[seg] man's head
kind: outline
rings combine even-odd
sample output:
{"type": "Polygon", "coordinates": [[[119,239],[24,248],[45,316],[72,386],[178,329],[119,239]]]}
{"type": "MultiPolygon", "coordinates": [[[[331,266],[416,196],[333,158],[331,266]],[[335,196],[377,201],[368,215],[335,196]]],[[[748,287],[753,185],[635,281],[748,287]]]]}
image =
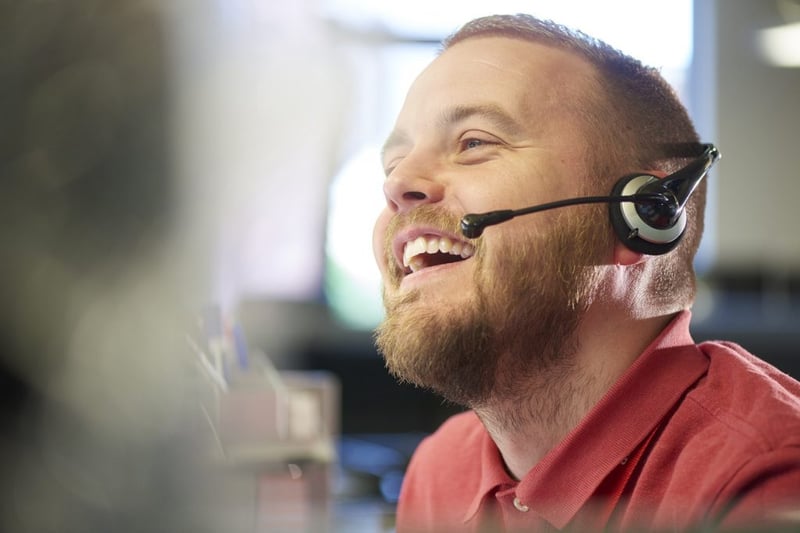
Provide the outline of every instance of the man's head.
{"type": "MultiPolygon", "coordinates": [[[[500,389],[510,392],[521,376],[531,377],[568,368],[581,317],[603,291],[601,268],[614,263],[614,240],[605,209],[586,206],[538,215],[488,229],[480,239],[467,243],[458,232],[458,221],[464,214],[540,203],[587,194],[608,194],[619,175],[644,169],[669,171],[683,162],[670,160],[664,146],[697,141],[687,115],[660,77],[635,61],[590,38],[526,16],[501,16],[473,21],[446,41],[443,53],[415,80],[384,150],[386,208],[375,226],[375,253],[385,281],[384,296],[388,316],[376,335],[390,370],[402,378],[434,389],[454,401],[475,407],[498,395],[500,389]]],[[[651,301],[667,298],[672,309],[686,307],[692,296],[691,260],[700,229],[692,229],[677,250],[668,255],[662,270],[671,274],[655,282],[651,301]],[[689,286],[681,295],[666,290],[669,285],[689,286]]]]}
{"type": "MultiPolygon", "coordinates": [[[[488,36],[503,36],[537,43],[567,51],[582,58],[592,65],[594,71],[576,102],[586,134],[593,144],[587,160],[593,167],[593,178],[587,186],[596,194],[607,194],[619,177],[630,172],[645,169],[668,173],[676,171],[688,161],[687,155],[674,148],[698,143],[699,139],[685,108],[673,90],[656,69],[648,67],[599,40],[563,26],[527,15],[499,15],[476,19],[466,24],[443,42],[445,50],[465,40],[488,36]]],[[[693,262],[702,234],[706,186],[702,181],[687,207],[689,224],[680,245],[672,254],[659,260],[662,276],[652,286],[650,296],[666,305],[685,308],[693,300],[695,289],[693,262]]]]}

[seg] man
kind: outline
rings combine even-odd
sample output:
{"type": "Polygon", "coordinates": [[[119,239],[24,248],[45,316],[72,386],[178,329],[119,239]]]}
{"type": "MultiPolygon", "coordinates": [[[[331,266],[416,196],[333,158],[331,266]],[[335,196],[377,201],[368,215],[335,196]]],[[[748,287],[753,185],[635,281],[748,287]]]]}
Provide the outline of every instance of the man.
{"type": "Polygon", "coordinates": [[[580,205],[519,218],[486,229],[482,236],[470,241],[458,229],[464,214],[526,206],[586,195],[608,195],[621,176],[635,172],[662,178],[687,164],[674,147],[698,144],[698,137],[683,107],[657,72],[585,35],[525,15],[489,17],[470,22],[445,42],[444,50],[414,82],[384,150],[386,206],[375,227],[374,250],[384,281],[386,318],[375,335],[390,371],[400,379],[432,390],[470,410],[452,418],[418,447],[408,469],[398,507],[398,531],[418,530],[685,529],[696,527],[780,524],[791,518],[800,498],[800,384],[731,343],[694,344],[688,330],[695,287],[692,263],[702,231],[705,186],[701,183],[686,205],[688,225],[675,250],[651,256],[630,248],[612,230],[606,205],[580,205]]]}

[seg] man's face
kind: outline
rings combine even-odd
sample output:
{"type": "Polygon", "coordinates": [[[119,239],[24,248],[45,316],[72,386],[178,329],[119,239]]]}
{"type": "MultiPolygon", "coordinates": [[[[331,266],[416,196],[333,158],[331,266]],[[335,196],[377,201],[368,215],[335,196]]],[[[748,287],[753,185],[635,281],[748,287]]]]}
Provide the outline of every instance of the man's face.
{"type": "Polygon", "coordinates": [[[463,214],[539,204],[584,193],[590,170],[583,167],[589,147],[578,118],[579,98],[592,69],[582,61],[561,51],[525,41],[495,37],[464,40],[443,53],[414,82],[385,147],[383,161],[387,176],[384,187],[387,203],[374,228],[374,252],[384,280],[384,302],[388,316],[377,332],[377,341],[391,371],[403,379],[437,390],[452,401],[473,405],[488,400],[500,385],[510,385],[518,371],[506,377],[504,368],[522,363],[528,372],[564,359],[582,309],[588,302],[590,276],[579,266],[595,262],[604,219],[587,220],[588,208],[573,208],[568,212],[550,212],[520,218],[485,230],[483,237],[470,241],[459,234],[458,223],[463,214]]]}

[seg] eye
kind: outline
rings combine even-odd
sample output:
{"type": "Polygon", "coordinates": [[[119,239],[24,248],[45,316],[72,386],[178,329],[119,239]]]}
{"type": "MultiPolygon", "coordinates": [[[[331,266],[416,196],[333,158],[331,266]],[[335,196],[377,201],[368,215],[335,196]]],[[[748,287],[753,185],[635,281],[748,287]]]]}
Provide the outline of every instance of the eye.
{"type": "Polygon", "coordinates": [[[485,145],[494,144],[490,141],[485,139],[473,137],[468,137],[460,140],[459,145],[461,151],[470,150],[478,148],[485,145]]]}
{"type": "Polygon", "coordinates": [[[502,141],[493,135],[481,130],[472,130],[463,133],[458,140],[456,153],[455,156],[457,161],[462,164],[478,164],[493,159],[499,155],[499,148],[505,144],[502,141]]]}
{"type": "Polygon", "coordinates": [[[460,152],[474,150],[479,148],[498,145],[503,143],[500,139],[489,133],[481,130],[471,130],[463,133],[458,140],[458,147],[460,152]]]}
{"type": "Polygon", "coordinates": [[[462,141],[462,145],[463,149],[471,149],[476,148],[486,143],[483,140],[475,138],[470,138],[462,141]]]}

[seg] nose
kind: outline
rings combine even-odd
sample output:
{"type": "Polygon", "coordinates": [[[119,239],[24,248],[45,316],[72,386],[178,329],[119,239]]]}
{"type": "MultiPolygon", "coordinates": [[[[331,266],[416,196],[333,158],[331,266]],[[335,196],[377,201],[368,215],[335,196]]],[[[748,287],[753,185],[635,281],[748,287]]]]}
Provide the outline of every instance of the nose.
{"type": "Polygon", "coordinates": [[[384,183],[384,192],[388,207],[394,212],[405,212],[424,204],[435,203],[443,200],[445,188],[444,184],[423,173],[413,170],[408,167],[402,168],[402,164],[392,172],[384,183]]]}

